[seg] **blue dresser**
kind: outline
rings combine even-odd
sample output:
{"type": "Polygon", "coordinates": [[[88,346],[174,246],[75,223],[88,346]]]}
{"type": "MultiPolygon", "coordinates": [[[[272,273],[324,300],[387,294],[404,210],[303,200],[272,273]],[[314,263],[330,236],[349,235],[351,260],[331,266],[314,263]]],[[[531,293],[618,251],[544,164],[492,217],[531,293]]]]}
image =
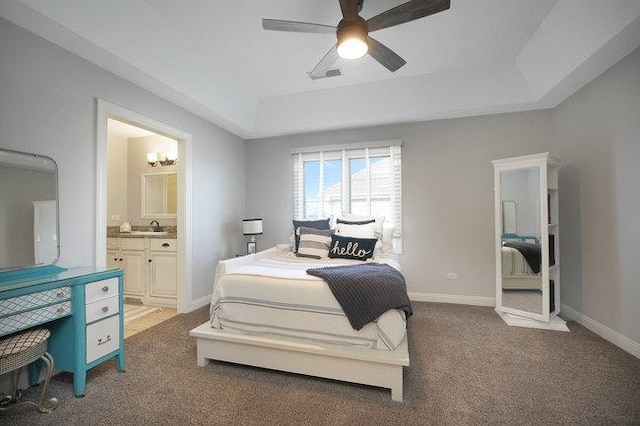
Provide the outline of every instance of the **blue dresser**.
{"type": "MultiPolygon", "coordinates": [[[[55,370],[73,373],[75,396],[84,396],[86,387],[86,374],[88,370],[114,357],[119,372],[124,370],[123,293],[123,272],[119,269],[95,268],[61,268],[53,265],[0,273],[0,337],[41,325],[51,330],[48,352],[54,357],[55,370]]],[[[37,379],[38,373],[30,374],[32,386],[37,379]]]]}

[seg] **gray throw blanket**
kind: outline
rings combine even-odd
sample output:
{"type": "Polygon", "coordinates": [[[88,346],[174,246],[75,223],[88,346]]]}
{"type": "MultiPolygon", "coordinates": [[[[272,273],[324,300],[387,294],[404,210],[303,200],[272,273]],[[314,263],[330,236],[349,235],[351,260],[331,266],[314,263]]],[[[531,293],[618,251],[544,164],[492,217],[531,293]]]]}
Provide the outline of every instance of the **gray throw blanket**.
{"type": "Polygon", "coordinates": [[[403,275],[394,268],[385,264],[367,263],[360,265],[351,265],[310,269],[305,272],[311,275],[317,276],[325,280],[344,311],[352,326],[355,330],[359,330],[366,324],[375,320],[385,312],[391,309],[401,309],[405,311],[407,319],[412,315],[412,308],[407,293],[406,285],[403,275]]]}
{"type": "Polygon", "coordinates": [[[541,265],[541,252],[539,244],[524,242],[508,241],[504,242],[504,246],[516,249],[521,253],[531,268],[534,273],[539,273],[541,265]]]}

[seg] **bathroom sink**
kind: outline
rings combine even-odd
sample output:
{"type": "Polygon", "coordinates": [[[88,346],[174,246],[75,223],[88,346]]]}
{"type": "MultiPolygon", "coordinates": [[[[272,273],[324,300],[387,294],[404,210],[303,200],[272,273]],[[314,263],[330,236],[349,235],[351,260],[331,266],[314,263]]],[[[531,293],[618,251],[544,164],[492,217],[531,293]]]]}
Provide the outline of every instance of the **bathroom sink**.
{"type": "Polygon", "coordinates": [[[157,232],[151,231],[131,231],[132,236],[133,235],[150,236],[157,235],[159,236],[168,234],[168,232],[164,231],[157,232]]]}

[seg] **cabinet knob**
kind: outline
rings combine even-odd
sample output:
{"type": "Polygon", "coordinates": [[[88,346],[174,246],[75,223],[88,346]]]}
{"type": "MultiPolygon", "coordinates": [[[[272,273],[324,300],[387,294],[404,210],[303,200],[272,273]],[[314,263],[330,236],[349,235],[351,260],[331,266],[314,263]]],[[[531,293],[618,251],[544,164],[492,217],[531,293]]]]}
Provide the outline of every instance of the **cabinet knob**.
{"type": "Polygon", "coordinates": [[[109,290],[109,286],[104,286],[103,288],[102,286],[102,291],[104,292],[108,292],[109,290]]]}
{"type": "Polygon", "coordinates": [[[149,259],[148,262],[151,263],[152,261],[152,259],[149,259]]]}
{"type": "Polygon", "coordinates": [[[106,313],[109,309],[109,307],[107,306],[105,306],[101,308],[102,312],[106,313]]]}
{"type": "Polygon", "coordinates": [[[56,312],[60,314],[61,314],[65,312],[65,308],[62,306],[61,306],[56,309],[56,312]]]}
{"type": "Polygon", "coordinates": [[[60,291],[56,293],[56,297],[59,298],[60,298],[64,297],[64,292],[62,291],[60,291]]]}

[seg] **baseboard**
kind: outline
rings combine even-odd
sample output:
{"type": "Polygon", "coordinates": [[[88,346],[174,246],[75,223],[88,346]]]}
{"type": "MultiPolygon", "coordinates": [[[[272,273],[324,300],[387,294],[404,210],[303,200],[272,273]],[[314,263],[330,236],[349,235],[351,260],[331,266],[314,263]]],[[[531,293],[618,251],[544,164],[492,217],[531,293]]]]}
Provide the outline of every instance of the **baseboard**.
{"type": "Polygon", "coordinates": [[[574,320],[596,334],[631,354],[637,358],[640,358],[640,343],[637,342],[602,324],[586,316],[574,309],[562,303],[561,308],[561,315],[568,320],[574,320]]]}
{"type": "Polygon", "coordinates": [[[209,294],[202,297],[192,301],[189,307],[190,308],[188,312],[191,312],[202,307],[210,304],[212,295],[210,294],[209,294]]]}
{"type": "Polygon", "coordinates": [[[483,306],[495,307],[495,297],[485,297],[479,296],[459,295],[437,294],[416,292],[408,292],[409,299],[413,301],[456,304],[483,306]]]}

